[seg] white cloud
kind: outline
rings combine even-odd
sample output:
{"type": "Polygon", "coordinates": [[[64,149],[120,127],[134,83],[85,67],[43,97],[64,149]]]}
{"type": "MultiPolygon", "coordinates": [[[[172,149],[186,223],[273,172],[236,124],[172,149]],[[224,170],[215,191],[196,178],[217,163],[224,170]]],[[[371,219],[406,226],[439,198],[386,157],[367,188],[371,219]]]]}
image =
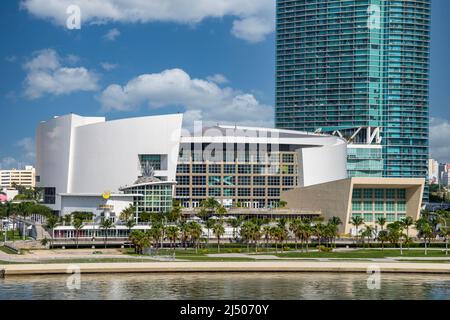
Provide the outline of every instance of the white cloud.
{"type": "Polygon", "coordinates": [[[109,41],[115,41],[117,37],[119,37],[121,33],[118,29],[114,28],[110,30],[102,37],[106,40],[109,41]]]}
{"type": "Polygon", "coordinates": [[[252,42],[262,41],[266,36],[274,31],[275,25],[275,0],[150,0],[135,0],[131,1],[121,0],[23,0],[20,6],[30,13],[40,18],[50,20],[59,25],[65,26],[67,17],[66,8],[70,5],[74,4],[79,6],[81,10],[82,23],[92,23],[96,24],[110,22],[132,23],[171,22],[185,24],[196,24],[208,18],[221,18],[229,16],[234,18],[232,32],[237,37],[252,42]]]}
{"type": "Polygon", "coordinates": [[[117,68],[119,66],[116,64],[114,64],[106,62],[101,62],[100,64],[103,69],[107,71],[110,71],[117,68]]]}
{"type": "Polygon", "coordinates": [[[59,95],[72,93],[78,91],[94,91],[98,89],[98,76],[92,72],[83,67],[76,67],[72,68],[61,66],[61,59],[55,50],[51,49],[45,49],[35,53],[33,58],[24,65],[24,69],[28,72],[25,81],[25,95],[30,99],[36,99],[41,97],[45,94],[59,95]]]}
{"type": "Polygon", "coordinates": [[[17,168],[17,165],[18,163],[16,159],[12,157],[5,157],[0,159],[0,169],[6,169],[4,170],[15,168],[17,168]]]}
{"type": "Polygon", "coordinates": [[[445,119],[431,118],[430,127],[430,156],[435,159],[441,162],[450,163],[450,122],[445,119]]]}
{"type": "Polygon", "coordinates": [[[222,84],[227,83],[229,82],[227,78],[224,75],[220,74],[215,74],[215,75],[207,77],[207,80],[218,84],[222,84]]]}
{"type": "Polygon", "coordinates": [[[33,160],[34,162],[35,156],[35,144],[33,139],[29,137],[27,137],[20,140],[15,144],[22,149],[22,158],[28,160],[33,160]]]}
{"type": "Polygon", "coordinates": [[[170,69],[160,73],[144,74],[132,79],[126,85],[113,84],[107,87],[98,98],[104,110],[128,111],[146,105],[153,109],[170,106],[179,106],[184,108],[185,114],[185,125],[195,120],[202,120],[209,124],[218,122],[236,124],[270,126],[273,112],[271,107],[260,103],[252,94],[246,93],[227,87],[222,88],[212,81],[192,78],[184,71],[180,69],[170,69]]]}

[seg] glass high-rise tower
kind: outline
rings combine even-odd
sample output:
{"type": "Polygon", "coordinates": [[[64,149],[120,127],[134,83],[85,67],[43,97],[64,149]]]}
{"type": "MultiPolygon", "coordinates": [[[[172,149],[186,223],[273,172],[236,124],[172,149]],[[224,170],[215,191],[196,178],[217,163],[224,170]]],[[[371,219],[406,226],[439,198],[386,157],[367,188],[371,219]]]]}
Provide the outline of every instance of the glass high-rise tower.
{"type": "MultiPolygon", "coordinates": [[[[277,0],[276,127],[281,128],[306,131],[339,132],[349,138],[360,128],[377,128],[380,132],[380,153],[374,152],[376,159],[382,159],[381,175],[385,177],[426,177],[427,172],[429,125],[429,61],[431,0],[277,0]]],[[[367,155],[372,153],[360,150],[367,155]]]]}

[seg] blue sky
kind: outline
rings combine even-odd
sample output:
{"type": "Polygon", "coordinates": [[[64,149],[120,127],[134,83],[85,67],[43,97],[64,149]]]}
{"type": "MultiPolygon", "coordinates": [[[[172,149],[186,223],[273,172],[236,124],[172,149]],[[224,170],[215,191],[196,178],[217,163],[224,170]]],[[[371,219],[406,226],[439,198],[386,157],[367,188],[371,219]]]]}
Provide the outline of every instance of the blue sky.
{"type": "MultiPolygon", "coordinates": [[[[0,145],[0,167],[6,168],[34,162],[34,137],[37,124],[53,116],[72,112],[84,115],[105,116],[109,119],[182,111],[187,111],[186,119],[202,119],[206,122],[224,121],[260,125],[271,125],[273,120],[274,90],[275,42],[272,0],[248,0],[242,9],[242,0],[215,0],[209,5],[198,9],[194,1],[185,1],[189,6],[185,9],[178,0],[171,0],[173,7],[157,4],[168,0],[136,1],[147,13],[137,17],[127,12],[129,8],[95,7],[96,0],[87,5],[87,0],[61,0],[56,6],[53,2],[41,0],[2,1],[0,15],[0,34],[4,44],[0,48],[0,125],[2,138],[0,145]],[[68,30],[65,26],[66,14],[64,9],[70,3],[80,3],[82,22],[80,30],[68,30]]],[[[450,0],[433,0],[431,86],[432,154],[442,161],[450,161],[450,148],[447,141],[450,134],[450,84],[448,77],[450,70],[448,32],[450,28],[450,0]]],[[[115,0],[104,0],[103,4],[114,4],[115,0]]]]}

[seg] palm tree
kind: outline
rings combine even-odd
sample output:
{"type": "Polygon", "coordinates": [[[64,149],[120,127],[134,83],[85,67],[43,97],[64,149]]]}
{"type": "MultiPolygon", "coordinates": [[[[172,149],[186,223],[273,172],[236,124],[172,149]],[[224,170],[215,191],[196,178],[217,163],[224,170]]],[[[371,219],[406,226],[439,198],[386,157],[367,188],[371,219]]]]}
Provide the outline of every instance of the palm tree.
{"type": "Polygon", "coordinates": [[[351,219],[350,223],[354,226],[355,226],[356,233],[356,237],[358,237],[359,232],[358,227],[365,223],[362,217],[360,216],[353,216],[351,219]]]}
{"type": "Polygon", "coordinates": [[[408,250],[410,249],[409,242],[409,228],[414,225],[414,220],[409,216],[405,216],[401,221],[402,226],[406,229],[406,238],[408,242],[408,250]]]}
{"type": "Polygon", "coordinates": [[[252,238],[252,234],[253,224],[251,221],[245,221],[242,225],[241,229],[240,230],[240,237],[247,242],[247,252],[251,251],[250,250],[249,248],[250,246],[250,242],[252,238]]]}
{"type": "Polygon", "coordinates": [[[387,228],[389,232],[389,235],[391,242],[396,243],[394,244],[400,243],[400,254],[403,255],[403,242],[402,244],[403,236],[403,226],[401,222],[399,220],[388,225],[387,228]]]}
{"type": "Polygon", "coordinates": [[[300,226],[302,222],[300,219],[294,219],[289,225],[289,229],[292,233],[294,235],[295,243],[295,250],[299,249],[298,248],[297,243],[298,245],[298,240],[301,236],[300,230],[300,226]]]}
{"type": "Polygon", "coordinates": [[[319,247],[321,244],[321,240],[324,234],[325,230],[325,225],[322,223],[317,223],[314,227],[313,229],[314,235],[317,238],[318,242],[319,247]]]}
{"type": "Polygon", "coordinates": [[[189,229],[189,235],[191,239],[191,241],[195,244],[196,254],[198,251],[198,244],[202,234],[202,229],[201,225],[196,222],[189,222],[189,226],[188,231],[189,229]]]}
{"type": "Polygon", "coordinates": [[[75,228],[75,234],[76,246],[77,250],[79,246],[79,240],[78,242],[79,236],[79,232],[82,230],[83,226],[84,225],[82,220],[80,219],[74,219],[73,224],[74,230],[75,228]]]}
{"type": "Polygon", "coordinates": [[[220,205],[216,207],[215,211],[217,215],[221,218],[227,213],[227,209],[224,206],[220,205]]]}
{"type": "Polygon", "coordinates": [[[189,224],[185,222],[182,222],[179,227],[180,229],[180,238],[181,242],[185,249],[186,251],[187,249],[187,241],[189,237],[189,224]]]}
{"type": "Polygon", "coordinates": [[[362,237],[367,237],[368,247],[369,249],[370,245],[370,240],[372,239],[373,235],[374,232],[373,227],[369,226],[366,226],[366,229],[361,233],[362,237]]]}
{"type": "Polygon", "coordinates": [[[171,242],[171,246],[173,247],[174,256],[175,254],[175,245],[177,240],[179,236],[179,228],[176,226],[169,226],[166,231],[166,235],[169,240],[171,242]]]}
{"type": "Polygon", "coordinates": [[[119,218],[120,216],[120,220],[124,221],[128,221],[132,219],[134,219],[133,218],[135,214],[135,207],[132,205],[130,205],[121,212],[119,218]]]}
{"type": "Polygon", "coordinates": [[[222,223],[220,221],[213,226],[213,232],[215,235],[217,239],[218,251],[220,254],[220,239],[225,232],[225,229],[222,223]]]}
{"type": "Polygon", "coordinates": [[[142,238],[144,238],[144,234],[142,231],[138,230],[133,230],[129,235],[129,239],[132,244],[134,245],[136,255],[137,254],[142,254],[143,248],[141,245],[142,243],[142,238]]]}
{"type": "Polygon", "coordinates": [[[113,223],[111,219],[103,219],[101,223],[100,224],[100,229],[104,231],[104,242],[105,248],[107,247],[108,233],[108,231],[114,227],[113,223]]]}
{"type": "Polygon", "coordinates": [[[269,225],[265,225],[262,230],[262,233],[264,237],[265,241],[266,250],[268,249],[268,245],[270,238],[271,234],[270,230],[271,232],[271,227],[269,225]]]}
{"type": "Polygon", "coordinates": [[[342,220],[338,217],[334,216],[330,218],[328,222],[331,226],[331,230],[333,234],[333,239],[334,245],[336,248],[336,238],[338,234],[338,229],[341,224],[342,226],[342,220]]]}
{"type": "Polygon", "coordinates": [[[50,248],[52,248],[54,235],[53,232],[54,232],[54,228],[56,227],[58,223],[58,219],[56,216],[52,215],[47,219],[46,226],[50,231],[51,240],[50,243],[50,248]]]}
{"type": "Polygon", "coordinates": [[[302,238],[302,251],[303,249],[303,241],[307,242],[306,243],[306,252],[308,252],[309,248],[309,241],[310,239],[313,234],[313,229],[311,225],[311,221],[309,219],[305,219],[302,224],[300,228],[301,228],[302,238]]]}
{"type": "Polygon", "coordinates": [[[387,221],[385,217],[379,217],[377,220],[377,224],[380,225],[382,231],[383,229],[384,231],[384,225],[385,225],[387,221]]]}
{"type": "Polygon", "coordinates": [[[132,229],[136,224],[134,219],[130,219],[126,221],[125,226],[127,227],[128,231],[129,235],[130,234],[132,229]]]}
{"type": "Polygon", "coordinates": [[[381,243],[382,247],[382,251],[384,251],[384,242],[389,241],[389,235],[388,231],[384,230],[381,230],[378,234],[378,239],[381,243]]]}
{"type": "Polygon", "coordinates": [[[439,219],[440,223],[439,234],[440,236],[444,237],[445,245],[445,251],[447,256],[448,254],[448,238],[450,234],[450,225],[449,227],[450,212],[441,210],[437,212],[438,214],[439,219]]]}
{"type": "Polygon", "coordinates": [[[208,247],[210,235],[210,230],[213,229],[213,228],[216,223],[217,222],[212,219],[208,219],[207,221],[206,219],[205,226],[207,230],[208,235],[206,241],[207,239],[207,247],[208,247]]]}
{"type": "Polygon", "coordinates": [[[427,255],[427,238],[429,241],[433,235],[433,229],[429,221],[424,218],[420,218],[420,219],[416,221],[416,228],[419,232],[419,238],[423,238],[424,240],[425,251],[425,255],[427,255]]]}
{"type": "Polygon", "coordinates": [[[231,226],[233,229],[233,238],[236,238],[236,234],[237,230],[241,225],[243,221],[242,216],[241,218],[240,216],[235,219],[230,219],[228,222],[231,226]]]}

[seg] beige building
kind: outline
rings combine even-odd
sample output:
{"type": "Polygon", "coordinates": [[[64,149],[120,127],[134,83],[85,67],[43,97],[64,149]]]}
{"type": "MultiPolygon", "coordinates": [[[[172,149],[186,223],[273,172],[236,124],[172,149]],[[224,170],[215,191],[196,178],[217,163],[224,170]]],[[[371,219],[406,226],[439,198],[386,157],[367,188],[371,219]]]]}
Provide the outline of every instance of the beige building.
{"type": "Polygon", "coordinates": [[[421,201],[425,183],[424,179],[398,178],[350,178],[286,191],[281,194],[281,199],[287,202],[287,208],[309,211],[320,211],[326,221],[335,215],[343,221],[340,232],[344,234],[355,234],[356,232],[350,222],[353,216],[359,216],[363,218],[365,224],[379,228],[375,222],[381,217],[386,218],[387,224],[400,220],[407,216],[416,220],[420,217],[421,201]]]}
{"type": "Polygon", "coordinates": [[[13,188],[14,184],[26,187],[35,187],[35,168],[32,166],[26,166],[24,170],[15,169],[9,170],[0,170],[0,189],[5,189],[3,188],[9,189],[13,188]]]}

